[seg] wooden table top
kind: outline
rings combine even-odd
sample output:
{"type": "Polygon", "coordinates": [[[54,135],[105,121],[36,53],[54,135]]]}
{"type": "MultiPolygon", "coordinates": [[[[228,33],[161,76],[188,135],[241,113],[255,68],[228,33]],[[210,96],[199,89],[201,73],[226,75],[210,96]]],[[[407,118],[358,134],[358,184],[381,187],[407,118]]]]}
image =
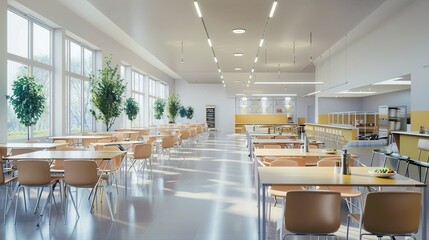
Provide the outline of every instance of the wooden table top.
{"type": "Polygon", "coordinates": [[[266,185],[282,185],[321,186],[379,186],[412,187],[424,187],[426,184],[416,181],[398,174],[388,178],[381,178],[372,176],[368,171],[378,169],[375,167],[351,167],[351,175],[343,175],[339,173],[335,173],[333,167],[258,167],[258,171],[261,184],[266,185]]]}
{"type": "Polygon", "coordinates": [[[139,144],[146,143],[143,141],[119,141],[117,142],[105,142],[91,143],[91,145],[106,146],[122,145],[139,144]]]}
{"type": "Polygon", "coordinates": [[[94,135],[74,135],[62,136],[58,136],[48,137],[53,140],[58,140],[75,139],[103,139],[110,138],[114,135],[113,134],[112,132],[112,136],[94,135]]]}
{"type": "MultiPolygon", "coordinates": [[[[252,139],[252,143],[256,144],[263,143],[275,143],[282,144],[282,143],[286,144],[290,144],[294,143],[299,144],[304,143],[304,141],[299,139],[252,139]]],[[[310,142],[310,144],[322,144],[324,143],[320,141],[316,141],[314,142],[310,142]]]]}
{"type": "Polygon", "coordinates": [[[278,136],[288,136],[297,137],[298,135],[294,133],[288,133],[290,132],[284,133],[281,134],[281,135],[277,133],[254,133],[250,132],[249,134],[253,137],[264,136],[269,136],[273,137],[278,136]]]}
{"type": "Polygon", "coordinates": [[[329,157],[340,156],[342,152],[337,150],[335,153],[326,153],[324,149],[309,149],[309,152],[304,152],[300,150],[302,149],[289,149],[285,148],[287,149],[255,149],[254,153],[256,157],[329,157]]]}
{"type": "Polygon", "coordinates": [[[109,151],[38,151],[29,153],[12,156],[5,157],[4,159],[13,160],[17,160],[32,159],[39,160],[54,159],[58,160],[75,159],[98,159],[109,160],[116,157],[126,154],[126,152],[116,151],[115,152],[109,151]]]}
{"type": "Polygon", "coordinates": [[[20,149],[46,149],[55,148],[61,146],[67,145],[67,143],[6,143],[4,144],[0,144],[0,147],[20,149]]]}

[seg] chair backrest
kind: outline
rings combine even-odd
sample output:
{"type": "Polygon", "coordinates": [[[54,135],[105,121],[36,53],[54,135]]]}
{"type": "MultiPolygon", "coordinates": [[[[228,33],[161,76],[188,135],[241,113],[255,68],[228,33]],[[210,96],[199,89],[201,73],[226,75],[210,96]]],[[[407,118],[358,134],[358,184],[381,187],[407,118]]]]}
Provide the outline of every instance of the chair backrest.
{"type": "Polygon", "coordinates": [[[423,183],[425,183],[427,182],[427,178],[429,167],[429,163],[410,159],[407,162],[406,170],[405,172],[405,176],[409,177],[413,177],[409,175],[414,175],[410,172],[416,170],[417,170],[418,176],[418,180],[423,183]]]}
{"type": "MultiPolygon", "coordinates": [[[[120,155],[110,160],[112,165],[113,171],[118,170],[122,163],[123,159],[123,155],[120,155]]],[[[102,147],[97,149],[97,151],[104,151],[117,152],[121,152],[121,150],[116,146],[102,146],[102,147]]],[[[104,160],[96,160],[97,165],[99,165],[99,167],[105,170],[109,170],[110,169],[110,165],[108,162],[104,162],[104,160]]]]}
{"type": "Polygon", "coordinates": [[[367,196],[363,214],[363,229],[369,232],[374,233],[399,234],[415,233],[418,230],[420,223],[421,192],[401,191],[382,191],[380,192],[370,192],[367,196]]]}
{"type": "Polygon", "coordinates": [[[282,148],[281,145],[277,144],[267,144],[262,146],[264,147],[262,148],[267,149],[280,149],[282,148]]]}
{"type": "Polygon", "coordinates": [[[288,191],[286,198],[285,209],[284,213],[285,221],[284,221],[286,230],[294,233],[313,234],[327,234],[336,232],[339,228],[341,224],[341,196],[339,192],[329,191],[288,191]]]}
{"type": "Polygon", "coordinates": [[[152,144],[148,143],[144,144],[136,144],[134,148],[134,158],[137,159],[142,159],[151,157],[152,153],[152,144]]]}
{"type": "Polygon", "coordinates": [[[182,135],[182,139],[184,140],[189,139],[190,135],[189,130],[185,129],[186,130],[181,130],[180,132],[182,135]]]}
{"type": "Polygon", "coordinates": [[[27,148],[23,149],[25,148],[20,149],[22,148],[12,148],[11,155],[17,155],[22,154],[29,153],[37,151],[37,149],[27,148]]]}
{"type": "Polygon", "coordinates": [[[276,160],[272,161],[270,164],[271,167],[275,167],[290,166],[299,166],[298,162],[294,160],[286,159],[283,160],[276,158],[276,160]]]}
{"type": "Polygon", "coordinates": [[[341,159],[322,159],[318,161],[317,164],[318,167],[331,167],[335,166],[335,162],[341,161],[339,160],[341,159]]]}
{"type": "Polygon", "coordinates": [[[162,138],[162,144],[161,144],[163,148],[170,148],[174,147],[175,140],[175,136],[171,135],[172,136],[167,136],[162,138]]]}
{"type": "Polygon", "coordinates": [[[5,182],[4,171],[3,173],[4,169],[3,171],[3,165],[4,164],[0,163],[0,185],[3,185],[5,182]]]}
{"type": "Polygon", "coordinates": [[[48,161],[33,160],[20,160],[16,162],[18,173],[18,180],[20,185],[29,186],[39,186],[48,185],[51,180],[50,167],[48,161]]]}
{"type": "Polygon", "coordinates": [[[0,147],[0,159],[3,157],[5,157],[9,155],[8,149],[5,147],[0,147]]]}
{"type": "Polygon", "coordinates": [[[149,137],[147,141],[146,142],[146,143],[151,144],[152,144],[158,139],[156,137],[152,136],[153,137],[149,137]]]}
{"type": "MultiPolygon", "coordinates": [[[[424,151],[429,152],[429,140],[427,139],[418,139],[418,147],[419,151],[418,156],[418,160],[422,160],[420,159],[421,155],[421,152],[424,151]]],[[[429,155],[426,160],[427,163],[429,160],[429,155]]]]}
{"type": "Polygon", "coordinates": [[[75,187],[91,187],[95,186],[99,179],[97,171],[97,166],[96,162],[88,160],[64,160],[64,182],[69,185],[75,187]]]}
{"type": "MultiPolygon", "coordinates": [[[[292,161],[296,163],[298,165],[292,165],[295,166],[305,166],[306,159],[305,158],[297,157],[276,157],[274,161],[272,162],[283,161],[292,161]]],[[[289,166],[291,166],[290,164],[289,166]]]]}

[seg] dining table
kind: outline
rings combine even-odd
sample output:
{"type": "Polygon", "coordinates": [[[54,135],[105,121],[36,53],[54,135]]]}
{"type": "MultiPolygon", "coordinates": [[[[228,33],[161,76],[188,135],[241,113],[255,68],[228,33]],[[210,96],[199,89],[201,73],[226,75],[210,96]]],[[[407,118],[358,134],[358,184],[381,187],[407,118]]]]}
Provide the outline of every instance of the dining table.
{"type": "Polygon", "coordinates": [[[1,144],[0,142],[0,147],[4,148],[21,149],[50,149],[67,145],[67,143],[51,143],[47,142],[45,143],[5,143],[1,144]]]}
{"type": "MultiPolygon", "coordinates": [[[[113,178],[112,173],[113,175],[113,165],[111,160],[117,157],[122,157],[127,153],[120,151],[63,151],[39,151],[28,153],[11,156],[4,157],[4,159],[9,160],[15,161],[20,160],[36,160],[34,161],[41,160],[98,160],[109,161],[110,165],[110,170],[109,174],[108,185],[111,186],[113,178]]],[[[114,222],[114,217],[112,213],[111,217],[114,222]]],[[[124,177],[127,178],[127,176],[124,177]]]]}
{"type": "Polygon", "coordinates": [[[58,136],[53,136],[48,138],[52,140],[54,140],[52,141],[59,140],[71,141],[78,140],[88,139],[91,140],[99,140],[111,138],[113,136],[113,132],[112,135],[100,135],[96,134],[92,135],[76,135],[58,136]]]}
{"type": "Polygon", "coordinates": [[[257,193],[258,203],[258,228],[260,233],[259,238],[263,240],[267,239],[266,224],[266,192],[268,187],[277,185],[296,186],[296,185],[309,187],[314,186],[343,186],[366,187],[415,187],[420,188],[423,194],[422,201],[421,218],[420,229],[421,239],[427,239],[427,229],[428,231],[427,220],[428,215],[427,204],[428,199],[427,192],[427,185],[422,183],[398,174],[387,178],[381,178],[373,176],[370,172],[378,168],[374,167],[351,167],[351,175],[344,175],[336,172],[334,167],[258,167],[258,189],[257,193]]]}

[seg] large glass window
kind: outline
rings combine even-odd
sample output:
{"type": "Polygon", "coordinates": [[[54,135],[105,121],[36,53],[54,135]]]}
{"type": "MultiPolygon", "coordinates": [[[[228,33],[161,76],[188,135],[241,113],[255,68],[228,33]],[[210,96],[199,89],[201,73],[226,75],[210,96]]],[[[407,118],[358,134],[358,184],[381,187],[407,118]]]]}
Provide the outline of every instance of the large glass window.
{"type": "Polygon", "coordinates": [[[138,104],[140,109],[137,118],[133,121],[132,122],[132,127],[143,127],[144,125],[144,94],[145,96],[144,89],[144,82],[145,76],[137,71],[133,71],[132,73],[131,90],[131,94],[132,96],[138,104]]]}
{"type": "Polygon", "coordinates": [[[93,118],[89,110],[91,109],[89,74],[92,74],[95,68],[94,66],[95,62],[94,57],[95,55],[94,50],[72,39],[67,38],[65,43],[66,47],[66,84],[68,88],[68,94],[67,98],[68,106],[67,112],[68,118],[68,133],[74,133],[85,132],[93,130],[93,125],[94,123],[93,118]]]}
{"type": "MultiPolygon", "coordinates": [[[[7,46],[8,55],[7,68],[8,68],[7,81],[8,86],[7,93],[8,95],[12,94],[12,86],[17,77],[27,75],[34,76],[37,81],[44,86],[44,93],[47,99],[44,112],[36,125],[31,128],[30,135],[31,138],[40,137],[45,137],[51,135],[51,87],[53,66],[52,65],[52,29],[28,15],[24,15],[18,11],[10,9],[7,14],[7,37],[8,41],[7,46]]],[[[8,104],[8,140],[26,139],[27,135],[27,128],[20,124],[10,104],[8,104]]]]}
{"type": "Polygon", "coordinates": [[[155,125],[159,123],[165,122],[165,119],[157,120],[154,117],[154,105],[155,101],[157,98],[161,98],[167,100],[168,94],[167,85],[157,80],[156,80],[149,78],[149,125],[155,125]]]}

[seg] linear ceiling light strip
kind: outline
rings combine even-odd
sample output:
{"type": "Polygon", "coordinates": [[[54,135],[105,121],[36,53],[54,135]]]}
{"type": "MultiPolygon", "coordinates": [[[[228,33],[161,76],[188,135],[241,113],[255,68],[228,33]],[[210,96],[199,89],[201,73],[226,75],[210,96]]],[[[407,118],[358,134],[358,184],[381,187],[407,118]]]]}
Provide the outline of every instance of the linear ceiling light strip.
{"type": "MultiPolygon", "coordinates": [[[[258,57],[260,49],[262,46],[264,42],[264,39],[265,35],[270,19],[273,17],[278,3],[277,0],[275,0],[272,6],[263,31],[261,37],[258,49],[256,55],[251,72],[249,78],[250,80],[252,77],[252,76],[254,73],[258,57]]],[[[249,84],[246,86],[249,87],[249,84]]],[[[250,83],[250,81],[247,82],[250,83]]]]}
{"type": "Polygon", "coordinates": [[[224,77],[223,77],[219,62],[216,55],[213,45],[212,40],[211,42],[210,36],[207,29],[205,22],[202,16],[201,10],[199,6],[198,1],[194,1],[194,5],[197,13],[201,20],[204,30],[206,34],[207,40],[210,48],[211,48],[213,56],[214,62],[216,63],[221,80],[224,85],[224,87],[226,86],[225,84],[224,77]]]}

